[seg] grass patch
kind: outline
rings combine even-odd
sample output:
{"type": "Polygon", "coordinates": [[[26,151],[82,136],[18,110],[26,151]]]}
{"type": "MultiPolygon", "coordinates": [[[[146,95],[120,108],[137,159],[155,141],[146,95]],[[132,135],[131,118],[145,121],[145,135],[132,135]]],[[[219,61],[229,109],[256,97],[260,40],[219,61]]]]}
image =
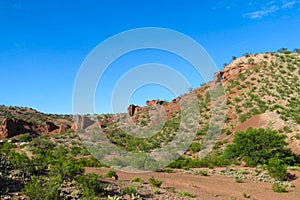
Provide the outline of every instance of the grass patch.
{"type": "Polygon", "coordinates": [[[162,185],[163,181],[155,179],[154,175],[153,177],[152,175],[149,179],[149,182],[154,186],[158,188],[162,185]]]}
{"type": "Polygon", "coordinates": [[[186,191],[181,191],[177,194],[181,197],[184,197],[195,198],[195,195],[192,194],[186,191]]]}

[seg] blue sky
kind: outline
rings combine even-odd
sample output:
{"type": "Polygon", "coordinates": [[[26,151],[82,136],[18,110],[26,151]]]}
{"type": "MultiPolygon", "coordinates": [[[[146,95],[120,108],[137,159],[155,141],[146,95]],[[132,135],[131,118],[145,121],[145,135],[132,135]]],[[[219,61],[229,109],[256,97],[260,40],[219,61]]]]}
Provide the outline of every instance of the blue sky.
{"type": "MultiPolygon", "coordinates": [[[[172,29],[186,34],[201,44],[212,57],[219,69],[226,63],[230,62],[232,56],[242,56],[245,52],[256,53],[270,51],[275,51],[282,47],[292,49],[300,47],[300,0],[259,1],[235,0],[230,1],[168,0],[127,0],[94,1],[90,0],[65,1],[4,0],[0,0],[0,83],[1,87],[0,98],[0,104],[31,107],[47,113],[72,113],[72,92],[77,73],[84,59],[94,47],[106,39],[120,32],[141,27],[160,27],[172,29]]],[[[174,62],[175,58],[166,54],[159,56],[159,52],[149,51],[136,54],[125,59],[120,59],[119,65],[126,65],[128,70],[136,64],[158,61],[169,63],[190,79],[192,88],[201,85],[200,77],[193,77],[193,71],[187,70],[183,61],[174,62]]],[[[165,88],[153,85],[141,88],[135,92],[129,103],[144,104],[145,100],[158,98],[170,100],[175,96],[165,88]]],[[[117,79],[123,74],[119,73],[107,73],[106,91],[97,90],[96,103],[96,111],[101,113],[111,112],[109,92],[117,79]]]]}

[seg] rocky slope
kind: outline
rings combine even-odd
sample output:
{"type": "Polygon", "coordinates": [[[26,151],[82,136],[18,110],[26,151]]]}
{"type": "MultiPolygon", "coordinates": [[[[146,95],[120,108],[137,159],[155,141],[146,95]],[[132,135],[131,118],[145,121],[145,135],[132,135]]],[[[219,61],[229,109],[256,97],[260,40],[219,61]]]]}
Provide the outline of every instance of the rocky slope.
{"type": "MultiPolygon", "coordinates": [[[[299,140],[296,139],[300,129],[300,95],[300,54],[288,52],[279,53],[247,54],[240,58],[234,60],[222,70],[214,75],[213,81],[193,90],[198,99],[200,114],[198,130],[194,141],[195,145],[201,146],[207,139],[207,133],[211,130],[222,129],[222,135],[215,134],[218,138],[211,138],[211,140],[216,140],[222,144],[229,142],[233,139],[233,132],[240,130],[245,130],[249,127],[261,128],[262,127],[275,129],[287,135],[287,141],[294,152],[300,153],[299,140]],[[225,100],[225,105],[220,102],[220,98],[225,100]],[[223,124],[217,122],[224,120],[223,124]],[[219,113],[218,117],[215,113],[219,113]]],[[[190,98],[188,93],[169,102],[157,100],[147,101],[145,107],[141,107],[134,105],[128,106],[128,113],[134,123],[142,127],[146,127],[151,121],[149,114],[153,107],[158,105],[162,106],[167,115],[164,127],[161,131],[157,132],[156,137],[136,141],[137,145],[133,148],[127,148],[130,143],[125,141],[134,139],[126,136],[119,137],[124,127],[119,128],[115,125],[119,118],[113,115],[105,116],[99,116],[100,121],[104,119],[109,122],[104,129],[110,139],[119,146],[129,149],[139,151],[143,149],[140,145],[146,140],[146,144],[156,144],[152,147],[161,147],[168,143],[175,135],[179,125],[181,113],[180,102],[180,98],[190,98]]],[[[191,151],[186,155],[194,155],[191,151]]],[[[102,121],[102,125],[106,123],[102,121]]]]}
{"type": "Polygon", "coordinates": [[[72,116],[66,115],[56,115],[44,114],[30,108],[0,106],[0,139],[7,138],[20,135],[20,134],[29,133],[33,135],[46,135],[65,132],[72,127],[72,116]]]}

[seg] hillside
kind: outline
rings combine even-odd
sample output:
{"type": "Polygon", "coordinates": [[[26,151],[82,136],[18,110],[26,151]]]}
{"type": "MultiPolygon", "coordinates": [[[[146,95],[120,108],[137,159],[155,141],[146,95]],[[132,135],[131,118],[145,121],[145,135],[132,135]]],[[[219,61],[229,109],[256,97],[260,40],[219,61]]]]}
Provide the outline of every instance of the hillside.
{"type": "Polygon", "coordinates": [[[272,52],[260,54],[246,54],[242,57],[235,59],[212,77],[212,81],[192,90],[169,102],[160,100],[148,100],[145,107],[129,105],[127,113],[113,114],[89,115],[78,117],[74,120],[72,115],[54,115],[44,114],[29,108],[0,106],[0,135],[2,139],[0,145],[1,154],[0,159],[0,198],[17,199],[94,199],[188,199],[193,197],[197,199],[299,199],[300,175],[300,164],[300,53],[294,53],[282,48],[278,53],[272,52]],[[123,172],[130,165],[131,169],[156,170],[156,172],[146,173],[123,172]],[[159,150],[172,145],[174,140],[180,148],[171,149],[172,155],[159,150]],[[118,171],[108,169],[107,164],[114,166],[118,171]],[[119,148],[119,152],[110,147],[111,143],[119,148]],[[155,159],[169,161],[156,164],[155,159]],[[102,133],[111,141],[104,140],[102,133]],[[126,155],[120,152],[131,152],[126,155]]]}
{"type": "Polygon", "coordinates": [[[47,135],[61,133],[65,132],[72,127],[72,123],[73,118],[71,115],[45,114],[39,112],[35,110],[30,108],[9,106],[0,106],[0,139],[6,138],[10,138],[14,136],[17,136],[21,134],[29,134],[33,136],[38,135],[47,135]]]}
{"type": "MultiPolygon", "coordinates": [[[[208,145],[207,140],[210,140],[212,145],[218,144],[220,147],[233,139],[234,132],[241,130],[245,130],[250,127],[259,128],[271,128],[287,135],[287,141],[294,152],[300,154],[299,140],[295,138],[299,132],[300,128],[299,107],[300,99],[299,95],[300,91],[300,54],[288,52],[279,53],[248,54],[243,57],[235,59],[231,64],[225,66],[223,70],[215,74],[214,80],[192,91],[197,97],[200,111],[198,128],[196,136],[186,155],[195,157],[197,152],[201,149],[213,147],[208,145]],[[217,132],[221,128],[221,134],[217,132]],[[210,134],[211,138],[206,136],[210,134]]],[[[184,99],[188,102],[191,97],[189,93],[168,102],[157,100],[147,101],[145,107],[141,107],[134,105],[130,105],[128,109],[128,113],[135,124],[142,128],[132,131],[138,133],[146,129],[148,125],[154,122],[158,127],[158,122],[150,119],[150,116],[157,116],[157,119],[164,119],[162,113],[165,112],[167,121],[160,130],[154,136],[143,139],[137,139],[130,135],[124,133],[133,129],[129,121],[118,123],[125,115],[116,116],[112,115],[100,115],[98,118],[105,134],[113,143],[118,145],[128,151],[142,151],[149,152],[154,149],[163,147],[174,138],[180,125],[182,114],[180,107],[180,100],[184,99]],[[155,107],[160,106],[158,110],[155,107]]],[[[189,117],[188,113],[185,117],[189,117]]]]}

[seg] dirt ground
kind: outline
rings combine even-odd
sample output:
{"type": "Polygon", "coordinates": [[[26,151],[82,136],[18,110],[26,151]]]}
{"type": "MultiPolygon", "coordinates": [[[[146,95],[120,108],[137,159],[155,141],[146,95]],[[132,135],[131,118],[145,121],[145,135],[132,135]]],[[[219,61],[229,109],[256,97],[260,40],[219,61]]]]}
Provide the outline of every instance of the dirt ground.
{"type": "MultiPolygon", "coordinates": [[[[180,172],[171,173],[159,172],[131,173],[120,171],[116,171],[120,181],[121,180],[126,180],[130,181],[133,177],[138,177],[142,178],[146,182],[152,176],[156,177],[155,178],[163,181],[162,187],[172,187],[176,189],[176,191],[187,191],[196,196],[194,199],[204,199],[202,200],[219,199],[229,200],[238,199],[246,199],[243,195],[245,192],[249,197],[249,199],[266,200],[296,200],[300,199],[300,179],[298,178],[291,182],[296,186],[292,188],[287,188],[288,192],[286,193],[276,193],[272,191],[272,187],[271,183],[255,182],[246,180],[242,183],[237,183],[234,178],[229,178],[218,174],[214,174],[207,176],[194,175],[188,174],[184,174],[180,172]]],[[[97,174],[102,175],[110,170],[106,168],[86,168],[86,173],[91,173],[93,172],[97,174]]],[[[300,171],[294,171],[290,173],[297,175],[296,177],[300,176],[300,171]]],[[[216,169],[216,171],[220,171],[222,169],[216,169]]]]}

